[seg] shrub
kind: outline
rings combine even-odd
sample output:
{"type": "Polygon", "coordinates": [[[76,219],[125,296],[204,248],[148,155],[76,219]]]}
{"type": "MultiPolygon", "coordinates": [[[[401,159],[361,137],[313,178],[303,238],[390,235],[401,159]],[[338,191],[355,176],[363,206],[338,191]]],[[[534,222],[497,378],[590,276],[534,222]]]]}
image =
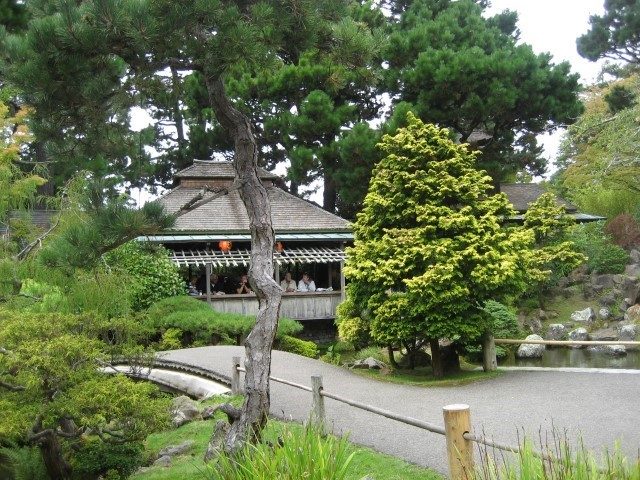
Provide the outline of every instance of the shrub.
{"type": "Polygon", "coordinates": [[[371,344],[372,340],[370,334],[370,327],[368,322],[359,317],[347,317],[339,320],[338,325],[338,331],[340,339],[353,345],[354,348],[361,349],[371,344]]]}
{"type": "MultiPolygon", "coordinates": [[[[243,338],[249,334],[255,323],[255,318],[250,316],[238,314],[218,312],[214,310],[206,303],[188,296],[180,296],[161,300],[149,308],[147,312],[150,324],[162,334],[169,329],[178,329],[184,332],[182,343],[186,346],[194,341],[204,344],[233,343],[240,345],[243,338]]],[[[294,320],[284,318],[279,321],[276,337],[281,338],[285,335],[294,335],[302,331],[302,326],[294,320]]]]}
{"type": "Polygon", "coordinates": [[[311,426],[301,429],[287,427],[280,435],[280,441],[274,443],[264,441],[256,445],[248,444],[234,458],[222,454],[216,458],[212,464],[208,465],[206,473],[209,480],[260,480],[264,479],[295,480],[303,479],[310,480],[346,480],[354,453],[349,454],[349,446],[346,436],[339,438],[329,435],[325,435],[318,429],[311,426]]]}
{"type": "Polygon", "coordinates": [[[625,213],[617,216],[610,220],[605,227],[604,231],[611,236],[615,244],[627,250],[631,249],[640,245],[640,225],[636,219],[630,214],[625,213]]]}
{"type": "Polygon", "coordinates": [[[79,480],[94,479],[105,477],[116,480],[129,478],[144,462],[144,446],[138,442],[134,442],[119,444],[114,444],[97,441],[87,441],[75,454],[73,459],[74,465],[74,478],[79,480]]]}
{"type": "Polygon", "coordinates": [[[36,447],[21,447],[19,448],[0,448],[0,478],[10,480],[45,480],[49,478],[47,474],[40,450],[36,447]]]}
{"type": "Polygon", "coordinates": [[[604,232],[604,227],[602,222],[594,222],[587,224],[582,224],[575,226],[571,234],[571,238],[574,242],[579,250],[588,257],[586,264],[589,272],[606,273],[622,273],[630,257],[624,249],[614,244],[610,236],[604,232]]]}
{"type": "Polygon", "coordinates": [[[277,341],[277,348],[280,350],[311,358],[317,358],[319,353],[317,345],[313,342],[300,339],[286,335],[282,335],[277,341]]]}
{"type": "MultiPolygon", "coordinates": [[[[515,311],[511,308],[499,302],[488,300],[484,305],[482,309],[489,317],[490,321],[491,330],[495,338],[521,338],[521,332],[515,311]]],[[[482,348],[479,344],[479,338],[477,342],[468,344],[464,346],[465,356],[472,361],[479,361],[482,357],[482,348]]],[[[509,351],[509,347],[503,346],[496,346],[496,354],[499,359],[508,356],[509,351]]]]}
{"type": "Polygon", "coordinates": [[[132,308],[137,311],[147,308],[155,302],[163,298],[185,294],[185,285],[175,264],[170,261],[167,250],[163,247],[146,244],[135,241],[130,241],[105,255],[105,259],[111,267],[122,271],[130,277],[133,285],[132,302],[132,308]]]}

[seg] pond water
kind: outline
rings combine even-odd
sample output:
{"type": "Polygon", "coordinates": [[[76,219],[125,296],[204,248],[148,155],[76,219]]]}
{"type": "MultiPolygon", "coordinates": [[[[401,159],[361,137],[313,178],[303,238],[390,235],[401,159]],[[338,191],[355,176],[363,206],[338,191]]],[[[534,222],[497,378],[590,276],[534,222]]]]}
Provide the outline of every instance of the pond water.
{"type": "Polygon", "coordinates": [[[597,368],[640,369],[640,351],[627,351],[627,355],[623,357],[612,357],[603,353],[597,352],[590,352],[585,349],[559,348],[547,348],[541,359],[516,359],[513,354],[509,358],[499,362],[499,366],[538,367],[563,367],[586,368],[597,368]]]}

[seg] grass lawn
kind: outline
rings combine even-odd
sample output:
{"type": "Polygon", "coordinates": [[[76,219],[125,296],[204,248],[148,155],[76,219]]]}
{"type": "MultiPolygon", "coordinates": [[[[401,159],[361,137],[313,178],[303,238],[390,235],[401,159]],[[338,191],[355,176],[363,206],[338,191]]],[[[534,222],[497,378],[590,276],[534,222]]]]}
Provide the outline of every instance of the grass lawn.
{"type": "Polygon", "coordinates": [[[487,372],[475,370],[463,370],[456,374],[446,376],[440,380],[433,377],[431,367],[418,367],[413,370],[389,370],[391,371],[355,369],[353,371],[363,376],[381,381],[395,383],[410,385],[430,387],[443,387],[464,385],[469,383],[496,378],[505,372],[499,371],[487,372]]]}
{"type": "MultiPolygon", "coordinates": [[[[202,461],[209,438],[212,432],[214,421],[195,421],[176,429],[165,431],[150,435],[146,441],[146,450],[152,455],[167,446],[179,444],[187,440],[193,440],[195,444],[190,452],[186,455],[174,458],[171,467],[154,467],[142,473],[135,474],[131,478],[137,480],[164,480],[207,479],[207,465],[202,461]]],[[[388,455],[379,453],[367,448],[351,445],[351,450],[355,452],[347,479],[352,480],[359,480],[368,475],[375,480],[443,480],[442,476],[428,469],[422,468],[388,455]]],[[[265,438],[276,438],[278,434],[283,428],[296,429],[301,429],[302,425],[271,420],[265,433],[265,438]]],[[[206,403],[219,403],[218,399],[206,403]]],[[[238,396],[233,402],[242,401],[238,396]]]]}

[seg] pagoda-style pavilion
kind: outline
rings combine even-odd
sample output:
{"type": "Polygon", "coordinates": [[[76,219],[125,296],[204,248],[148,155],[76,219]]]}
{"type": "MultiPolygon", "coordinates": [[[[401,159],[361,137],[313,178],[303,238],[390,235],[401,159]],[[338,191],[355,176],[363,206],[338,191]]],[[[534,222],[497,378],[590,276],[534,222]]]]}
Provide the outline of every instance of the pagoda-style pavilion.
{"type": "MultiPolygon", "coordinates": [[[[210,280],[213,273],[237,278],[248,269],[250,258],[250,242],[249,221],[238,191],[233,189],[235,174],[231,162],[195,160],[193,165],[175,174],[179,184],[159,200],[165,207],[168,213],[177,215],[176,223],[172,228],[154,236],[142,237],[147,241],[161,243],[170,250],[172,261],[192,272],[204,270],[205,283],[199,298],[207,301],[215,310],[253,315],[257,313],[258,303],[254,294],[236,294],[235,290],[218,295],[213,291],[210,280]]],[[[275,279],[279,284],[286,271],[291,271],[297,283],[303,271],[310,273],[318,289],[313,292],[284,292],[281,306],[281,316],[301,320],[334,319],[337,306],[344,296],[344,244],[353,240],[349,222],[321,208],[315,204],[290,194],[278,187],[279,177],[260,168],[259,175],[267,190],[271,204],[273,227],[276,235],[275,268],[275,279]]]]}

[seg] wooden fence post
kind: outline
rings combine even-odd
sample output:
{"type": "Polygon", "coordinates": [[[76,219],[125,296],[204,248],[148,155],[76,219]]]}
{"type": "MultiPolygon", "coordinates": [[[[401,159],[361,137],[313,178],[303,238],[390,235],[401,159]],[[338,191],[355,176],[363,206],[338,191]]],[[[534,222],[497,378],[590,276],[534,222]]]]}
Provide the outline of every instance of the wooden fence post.
{"type": "Polygon", "coordinates": [[[235,355],[232,359],[232,363],[231,386],[231,392],[233,395],[237,395],[241,393],[240,384],[240,373],[238,369],[241,363],[241,358],[235,355]]]}
{"type": "Polygon", "coordinates": [[[490,332],[486,332],[483,336],[482,340],[483,340],[482,348],[483,354],[483,369],[485,372],[497,370],[497,355],[495,341],[493,334],[490,332]]]}
{"type": "Polygon", "coordinates": [[[311,376],[313,401],[310,421],[316,425],[320,429],[322,433],[325,433],[325,424],[326,420],[325,413],[324,397],[320,394],[323,388],[322,376],[318,375],[311,376]]]}
{"type": "Polygon", "coordinates": [[[453,404],[443,407],[446,439],[450,476],[450,480],[471,480],[473,477],[473,446],[471,441],[465,439],[463,435],[471,430],[469,406],[464,404],[453,404]]]}

